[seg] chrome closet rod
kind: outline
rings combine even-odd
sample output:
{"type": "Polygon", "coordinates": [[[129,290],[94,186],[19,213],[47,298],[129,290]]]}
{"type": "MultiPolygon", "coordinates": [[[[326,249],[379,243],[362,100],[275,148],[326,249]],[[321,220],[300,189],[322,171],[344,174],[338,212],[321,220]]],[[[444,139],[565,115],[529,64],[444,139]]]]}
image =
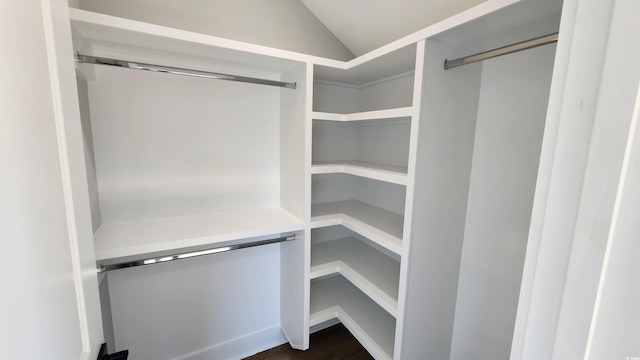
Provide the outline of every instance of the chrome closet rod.
{"type": "Polygon", "coordinates": [[[132,69],[166,73],[204,78],[222,80],[242,82],[296,89],[296,83],[285,82],[258,78],[247,77],[235,75],[181,68],[159,65],[136,62],[131,61],[83,55],[78,53],[75,60],[80,63],[103,65],[122,67],[132,69]]]}
{"type": "Polygon", "coordinates": [[[484,60],[512,53],[540,46],[552,43],[557,42],[558,38],[558,33],[555,33],[544,36],[509,45],[495,49],[460,58],[452,60],[444,60],[444,69],[447,70],[456,67],[484,60]]]}
{"type": "Polygon", "coordinates": [[[217,247],[201,250],[187,252],[176,254],[154,257],[112,264],[99,264],[97,269],[99,273],[125,268],[149,265],[190,258],[235,250],[283,242],[297,240],[294,234],[272,239],[271,239],[233,245],[217,247]]]}

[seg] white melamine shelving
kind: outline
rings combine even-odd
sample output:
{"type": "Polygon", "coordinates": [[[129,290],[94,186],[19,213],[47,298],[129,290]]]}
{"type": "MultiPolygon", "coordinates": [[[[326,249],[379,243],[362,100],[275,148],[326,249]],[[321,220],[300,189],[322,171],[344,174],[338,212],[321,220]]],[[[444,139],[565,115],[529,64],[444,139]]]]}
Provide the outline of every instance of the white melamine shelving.
{"type": "Polygon", "coordinates": [[[393,359],[396,320],[359,290],[339,275],[322,279],[313,280],[311,286],[311,304],[310,327],[335,318],[338,318],[370,353],[375,359],[393,359]]]}
{"type": "Polygon", "coordinates": [[[401,254],[402,250],[402,237],[404,217],[400,215],[368,204],[357,200],[345,200],[340,201],[312,204],[311,228],[323,227],[337,225],[341,225],[366,237],[385,248],[397,254],[401,254]]]}
{"type": "MultiPolygon", "coordinates": [[[[96,259],[102,263],[126,261],[149,254],[171,254],[182,251],[258,241],[294,232],[301,239],[274,247],[254,248],[260,254],[278,253],[278,257],[260,256],[253,264],[266,274],[275,274],[265,289],[228,287],[236,275],[199,286],[186,286],[181,295],[186,299],[197,297],[203,288],[219,286],[239,300],[230,308],[213,307],[207,310],[237,314],[237,319],[266,317],[281,306],[289,311],[277,312],[282,329],[293,345],[303,349],[308,347],[308,289],[305,232],[305,168],[305,117],[311,105],[306,91],[310,62],[344,68],[343,62],[224,39],[212,36],[70,8],[71,27],[75,52],[94,56],[297,83],[296,89],[182,76],[97,65],[77,64],[78,86],[86,148],[90,198],[96,259]],[[245,304],[261,296],[278,299],[278,306],[241,311],[245,304]]],[[[234,269],[223,262],[207,264],[208,268],[234,269]]],[[[156,276],[159,280],[169,269],[158,267],[156,276]]],[[[194,260],[182,260],[186,268],[194,260]]],[[[183,282],[188,285],[192,280],[186,277],[183,282]]],[[[197,349],[211,346],[206,342],[197,349]]],[[[132,272],[123,276],[137,276],[132,272]]]]}
{"type": "Polygon", "coordinates": [[[99,56],[129,55],[131,60],[157,60],[156,55],[162,53],[164,61],[168,61],[174,65],[192,66],[196,64],[205,68],[235,67],[239,66],[281,73],[290,69],[298,62],[310,62],[338,68],[345,68],[344,62],[257,45],[227,39],[194,32],[126,19],[78,9],[71,8],[69,12],[70,16],[75,50],[90,52],[99,56]]]}
{"type": "MultiPolygon", "coordinates": [[[[460,254],[472,216],[491,233],[497,230],[480,219],[492,209],[476,199],[487,192],[477,179],[490,179],[481,171],[492,172],[478,150],[484,144],[487,152],[495,147],[478,141],[503,131],[489,131],[482,123],[498,118],[487,111],[517,105],[502,102],[505,92],[489,97],[493,85],[504,83],[504,68],[491,72],[491,62],[445,71],[443,61],[557,31],[561,1],[492,0],[346,63],[71,8],[70,12],[74,49],[84,54],[298,83],[297,91],[223,82],[213,86],[202,79],[160,78],[165,74],[115,75],[128,70],[97,70],[89,65],[78,65],[91,103],[88,129],[92,159],[91,201],[99,203],[94,240],[97,261],[213,245],[222,246],[295,232],[306,239],[280,246],[279,282],[282,329],[296,349],[308,347],[308,328],[338,318],[376,359],[423,358],[425,348],[434,349],[452,343],[454,317],[477,308],[474,295],[459,297],[465,281],[476,276],[464,268],[460,254]],[[169,115],[167,98],[180,103],[180,112],[169,115]],[[349,230],[342,234],[330,227],[339,225],[349,230]],[[461,274],[454,279],[446,278],[446,274],[461,274]],[[404,307],[408,302],[425,306],[404,307]]],[[[448,359],[455,344],[432,356],[448,359]]],[[[516,97],[531,97],[524,90],[516,97]]],[[[545,93],[529,86],[537,94],[545,93]]]]}
{"type": "Polygon", "coordinates": [[[333,274],[339,273],[347,279],[388,312],[395,317],[397,313],[397,302],[400,267],[399,262],[383,254],[355,237],[350,237],[330,241],[312,242],[311,257],[311,278],[313,279],[333,274]]]}
{"type": "Polygon", "coordinates": [[[311,174],[320,174],[341,173],[353,175],[401,185],[407,185],[407,167],[403,166],[380,164],[372,162],[360,161],[339,160],[337,161],[322,161],[314,162],[311,169],[311,174]]]}
{"type": "Polygon", "coordinates": [[[313,112],[312,116],[314,120],[339,121],[343,122],[362,121],[389,119],[393,119],[409,117],[413,114],[413,107],[403,107],[401,108],[397,108],[363,112],[349,113],[343,114],[339,113],[317,112],[313,112]]]}
{"type": "Polygon", "coordinates": [[[409,153],[409,141],[411,129],[411,118],[404,116],[388,119],[373,118],[368,121],[331,121],[313,120],[313,126],[312,167],[311,174],[344,173],[407,186],[408,161],[409,153]]]}
{"type": "Polygon", "coordinates": [[[303,222],[281,208],[271,208],[176,217],[109,224],[103,224],[94,235],[97,260],[116,258],[204,245],[223,244],[237,240],[303,230],[303,222]]]}

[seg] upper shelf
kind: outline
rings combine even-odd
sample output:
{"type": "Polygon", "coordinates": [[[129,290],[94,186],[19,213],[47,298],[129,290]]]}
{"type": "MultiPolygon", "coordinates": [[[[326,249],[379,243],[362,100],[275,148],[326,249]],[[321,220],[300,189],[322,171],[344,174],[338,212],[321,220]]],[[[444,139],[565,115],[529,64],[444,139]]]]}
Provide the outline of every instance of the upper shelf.
{"type": "Polygon", "coordinates": [[[213,244],[219,245],[228,244],[238,240],[302,230],[304,226],[302,221],[281,208],[269,208],[240,211],[215,213],[118,223],[103,224],[94,235],[95,244],[96,260],[101,260],[148,254],[152,253],[213,244]]]}
{"type": "Polygon", "coordinates": [[[404,107],[398,108],[352,113],[343,114],[339,113],[319,112],[312,112],[312,118],[315,120],[338,121],[342,122],[365,121],[391,119],[397,119],[411,117],[413,113],[413,107],[404,107]]]}
{"type": "Polygon", "coordinates": [[[76,9],[70,8],[72,34],[74,42],[74,50],[98,56],[123,58],[127,60],[146,62],[153,64],[162,61],[161,65],[184,67],[196,67],[202,70],[214,71],[219,69],[230,70],[240,67],[255,69],[263,73],[271,73],[280,74],[303,62],[321,63],[330,66],[344,67],[344,62],[231,40],[203,34],[76,9]]]}
{"type": "Polygon", "coordinates": [[[311,170],[311,174],[322,174],[341,173],[353,175],[391,183],[401,185],[407,185],[408,181],[407,172],[407,166],[402,166],[388,165],[362,161],[326,161],[322,162],[313,162],[311,170]]]}
{"type": "MultiPolygon", "coordinates": [[[[437,37],[441,34],[464,25],[482,21],[474,33],[481,37],[483,32],[494,31],[495,23],[488,15],[505,11],[514,16],[500,15],[501,19],[513,18],[522,23],[522,17],[529,18],[533,15],[553,11],[561,2],[554,0],[524,1],[520,0],[489,0],[481,4],[461,13],[406,36],[347,62],[340,61],[221,38],[203,34],[71,8],[70,15],[74,40],[74,51],[85,51],[97,56],[106,56],[115,54],[132,56],[124,60],[141,61],[154,57],[153,53],[159,51],[168,56],[173,55],[176,59],[163,65],[183,66],[193,62],[202,63],[198,58],[270,69],[282,73],[297,63],[303,62],[321,65],[317,70],[318,79],[329,81],[348,82],[352,81],[343,77],[344,73],[334,72],[329,68],[342,69],[353,69],[348,77],[355,76],[355,81],[363,84],[374,78],[386,78],[383,73],[377,72],[385,62],[394,63],[392,75],[396,75],[404,70],[411,71],[415,58],[406,54],[415,53],[415,43],[426,38],[437,37]]],[[[447,36],[455,40],[456,34],[450,31],[447,36]]],[[[203,70],[211,70],[204,66],[203,70]]]]}
{"type": "Polygon", "coordinates": [[[318,65],[314,70],[314,80],[318,80],[333,83],[346,84],[357,87],[363,87],[381,80],[395,77],[401,75],[410,73],[415,70],[416,58],[416,44],[411,44],[380,56],[367,62],[351,68],[347,70],[318,65]]]}

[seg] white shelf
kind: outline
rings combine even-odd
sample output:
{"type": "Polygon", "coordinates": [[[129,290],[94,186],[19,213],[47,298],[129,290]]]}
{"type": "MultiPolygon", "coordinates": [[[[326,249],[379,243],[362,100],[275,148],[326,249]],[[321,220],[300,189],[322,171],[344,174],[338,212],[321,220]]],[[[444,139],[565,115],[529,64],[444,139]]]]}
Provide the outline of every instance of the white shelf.
{"type": "MultiPolygon", "coordinates": [[[[133,55],[145,57],[153,56],[153,52],[159,51],[165,54],[180,54],[177,59],[186,65],[198,58],[215,59],[220,60],[219,64],[242,64],[275,71],[281,73],[288,70],[297,63],[304,62],[310,62],[338,68],[346,68],[345,62],[258,45],[148,23],[72,8],[69,11],[71,21],[75,50],[100,52],[100,56],[105,56],[109,54],[120,54],[124,51],[133,55]]],[[[137,57],[129,60],[143,61],[137,57]]]]}
{"type": "Polygon", "coordinates": [[[335,318],[339,319],[368,351],[375,359],[392,359],[394,348],[395,326],[395,319],[341,276],[336,276],[313,281],[311,287],[311,302],[310,327],[335,318]]]}
{"type": "Polygon", "coordinates": [[[344,122],[363,121],[376,120],[393,119],[411,117],[413,113],[413,107],[403,107],[401,108],[397,108],[381,110],[352,113],[346,114],[323,112],[312,112],[312,118],[316,120],[337,121],[344,122]]]}
{"type": "Polygon", "coordinates": [[[302,230],[305,224],[300,220],[281,208],[269,208],[241,211],[216,213],[128,222],[107,224],[103,224],[94,235],[95,244],[96,260],[101,260],[159,252],[213,244],[220,245],[227,244],[238,240],[302,230]]]}
{"type": "Polygon", "coordinates": [[[311,174],[320,174],[341,173],[364,177],[372,179],[407,186],[407,166],[400,166],[381,164],[363,161],[338,161],[322,161],[314,162],[311,169],[311,174]]]}
{"type": "Polygon", "coordinates": [[[400,269],[399,262],[383,254],[372,247],[353,237],[329,241],[317,242],[312,242],[311,259],[311,278],[313,279],[333,274],[339,273],[352,283],[393,316],[397,317],[397,304],[400,269]]]}
{"type": "Polygon", "coordinates": [[[314,78],[321,81],[342,84],[354,87],[363,88],[382,79],[386,79],[414,72],[416,60],[416,47],[415,42],[379,55],[376,59],[371,59],[365,63],[354,64],[353,60],[348,63],[356,65],[350,67],[346,71],[323,66],[314,66],[314,78]]]}
{"type": "Polygon", "coordinates": [[[404,217],[395,213],[355,200],[345,200],[341,201],[313,204],[312,209],[311,228],[315,228],[338,225],[342,225],[371,240],[385,248],[399,255],[402,253],[402,238],[404,217]]]}

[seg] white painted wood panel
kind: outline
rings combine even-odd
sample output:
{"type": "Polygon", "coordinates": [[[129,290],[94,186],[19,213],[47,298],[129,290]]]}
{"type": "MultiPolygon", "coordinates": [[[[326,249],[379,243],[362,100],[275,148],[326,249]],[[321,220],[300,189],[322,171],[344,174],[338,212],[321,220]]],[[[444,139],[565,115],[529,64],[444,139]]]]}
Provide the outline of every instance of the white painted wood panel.
{"type": "MultiPolygon", "coordinates": [[[[338,82],[329,82],[316,79],[314,83],[314,102],[313,109],[322,116],[322,113],[329,113],[344,114],[346,119],[352,118],[356,120],[364,116],[374,115],[379,111],[382,116],[388,113],[396,117],[392,109],[400,109],[412,106],[413,84],[414,72],[403,72],[387,78],[375,77],[375,81],[371,83],[357,86],[348,83],[338,82]],[[365,113],[358,115],[354,113],[365,113]]],[[[341,70],[345,77],[349,75],[352,70],[341,70]]]]}
{"type": "Polygon", "coordinates": [[[465,226],[452,346],[451,359],[482,358],[507,358],[510,352],[530,220],[555,51],[555,45],[549,45],[485,61],[482,65],[482,83],[480,89],[478,115],[465,226]]]}
{"type": "Polygon", "coordinates": [[[280,307],[281,292],[280,288],[281,244],[268,245],[183,260],[113,271],[108,276],[115,340],[117,350],[130,349],[130,358],[167,360],[179,358],[186,359],[216,358],[220,359],[241,358],[287,342],[280,329],[281,320],[280,307]],[[272,327],[279,336],[274,339],[272,327]]]}
{"type": "Polygon", "coordinates": [[[78,40],[94,44],[109,44],[111,49],[120,47],[127,49],[133,53],[139,52],[140,44],[145,44],[144,48],[151,50],[159,50],[163,52],[177,54],[179,59],[185,59],[189,63],[189,56],[195,57],[219,59],[235,67],[232,63],[247,64],[257,68],[274,69],[280,73],[289,69],[297,62],[310,62],[338,67],[344,67],[345,62],[283,50],[276,49],[178,29],[131,20],[73,8],[69,10],[74,29],[78,40]]]}
{"type": "Polygon", "coordinates": [[[338,225],[342,225],[368,238],[382,246],[398,254],[402,246],[402,233],[403,217],[395,213],[355,200],[345,200],[334,202],[320,203],[312,205],[312,213],[311,228],[338,225]]]}
{"type": "Polygon", "coordinates": [[[636,185],[637,173],[637,125],[640,109],[639,93],[640,89],[640,29],[636,15],[640,13],[639,3],[621,0],[612,2],[611,12],[597,15],[610,24],[600,29],[606,37],[606,53],[603,60],[586,166],[571,243],[571,251],[555,337],[553,356],[558,358],[581,357],[588,359],[633,358],[639,355],[638,336],[635,326],[638,316],[634,300],[637,296],[637,282],[629,280],[639,273],[633,264],[637,261],[637,233],[632,241],[629,236],[638,228],[636,185]],[[630,66],[623,68],[618,66],[621,61],[630,61],[630,66]]]}
{"type": "Polygon", "coordinates": [[[102,219],[105,224],[147,219],[280,206],[280,90],[273,87],[176,76],[171,75],[95,66],[97,81],[89,83],[90,109],[102,219]]]}
{"type": "Polygon", "coordinates": [[[408,261],[406,296],[401,343],[401,356],[408,359],[424,357],[427,353],[435,359],[448,359],[450,354],[460,262],[460,254],[462,246],[476,124],[481,67],[477,64],[459,68],[455,71],[444,71],[442,64],[443,58],[459,56],[465,50],[436,39],[426,41],[424,67],[424,79],[417,146],[413,217],[410,246],[406,250],[408,261]]]}
{"type": "Polygon", "coordinates": [[[311,322],[312,326],[336,317],[340,320],[369,352],[377,359],[391,359],[393,355],[393,344],[395,328],[395,319],[342,277],[338,275],[329,278],[314,280],[311,286],[311,322]]]}
{"type": "MultiPolygon", "coordinates": [[[[537,189],[532,216],[516,323],[514,334],[512,358],[527,359],[552,358],[566,276],[578,212],[592,133],[611,16],[612,2],[591,2],[565,1],[560,31],[563,35],[559,40],[544,138],[537,189]]],[[[572,333],[586,330],[580,326],[572,328],[572,333]]],[[[566,342],[565,346],[572,346],[571,342],[566,342]]]]}
{"type": "Polygon", "coordinates": [[[53,356],[68,359],[90,359],[96,357],[102,338],[102,328],[97,297],[97,276],[92,270],[93,252],[88,199],[78,195],[87,191],[82,144],[72,59],[69,53],[71,46],[66,1],[41,1],[35,2],[7,1],[0,4],[0,50],[3,54],[0,66],[0,179],[0,251],[8,257],[1,263],[0,330],[0,346],[3,358],[18,359],[39,359],[53,356]],[[78,154],[72,151],[80,147],[78,154]]]}
{"type": "MultiPolygon", "coordinates": [[[[636,240],[639,232],[638,212],[640,208],[640,192],[638,188],[640,181],[640,133],[638,126],[640,115],[640,86],[637,92],[634,112],[629,129],[629,136],[622,170],[612,222],[599,279],[599,286],[590,326],[590,331],[584,358],[596,360],[615,358],[636,358],[640,356],[640,343],[636,325],[640,322],[640,314],[637,304],[640,297],[640,287],[637,280],[640,276],[640,264],[636,256],[640,253],[640,242],[636,240]]],[[[633,13],[627,6],[627,14],[633,13]]]]}
{"type": "MultiPolygon", "coordinates": [[[[306,195],[308,186],[306,171],[307,167],[306,144],[306,136],[308,123],[304,121],[311,106],[311,87],[309,73],[311,69],[311,64],[302,64],[282,76],[284,80],[297,82],[298,88],[295,92],[285,88],[281,89],[280,150],[280,203],[283,208],[294,214],[299,220],[306,221],[307,213],[306,195]]],[[[280,281],[281,286],[280,303],[280,314],[282,330],[292,347],[303,350],[308,349],[308,328],[309,304],[307,295],[309,291],[309,270],[308,244],[309,230],[304,226],[300,231],[296,233],[297,241],[281,244],[280,281]]]]}
{"type": "Polygon", "coordinates": [[[337,113],[313,112],[312,115],[314,120],[343,121],[358,121],[375,120],[397,118],[407,117],[411,116],[413,108],[411,107],[406,107],[402,108],[388,109],[381,110],[351,113],[337,113]]]}
{"type": "Polygon", "coordinates": [[[103,224],[95,235],[96,259],[101,260],[136,255],[140,255],[169,250],[177,250],[195,246],[210,245],[220,246],[238,240],[302,230],[304,226],[302,221],[281,208],[265,208],[252,210],[206,214],[130,222],[103,224]]]}
{"type": "Polygon", "coordinates": [[[406,168],[408,164],[409,144],[409,139],[411,128],[410,118],[403,117],[389,120],[373,120],[362,122],[317,121],[313,121],[313,130],[312,159],[313,163],[326,162],[358,161],[379,164],[374,167],[394,166],[406,168]]]}
{"type": "Polygon", "coordinates": [[[401,185],[407,185],[407,167],[373,163],[365,161],[328,161],[316,162],[312,165],[311,174],[325,174],[342,173],[396,184],[401,185]]]}
{"type": "Polygon", "coordinates": [[[186,0],[177,5],[171,0],[116,0],[107,2],[99,0],[81,0],[78,7],[88,10],[185,30],[277,48],[325,57],[329,59],[350,60],[355,56],[299,1],[277,0],[267,2],[256,2],[252,0],[221,0],[201,2],[200,0],[186,0]]]}
{"type": "Polygon", "coordinates": [[[368,240],[361,240],[354,237],[349,237],[330,241],[312,242],[311,257],[311,275],[312,279],[332,274],[339,273],[371,298],[393,316],[397,316],[397,302],[400,266],[399,262],[380,252],[367,244],[368,240]]]}

